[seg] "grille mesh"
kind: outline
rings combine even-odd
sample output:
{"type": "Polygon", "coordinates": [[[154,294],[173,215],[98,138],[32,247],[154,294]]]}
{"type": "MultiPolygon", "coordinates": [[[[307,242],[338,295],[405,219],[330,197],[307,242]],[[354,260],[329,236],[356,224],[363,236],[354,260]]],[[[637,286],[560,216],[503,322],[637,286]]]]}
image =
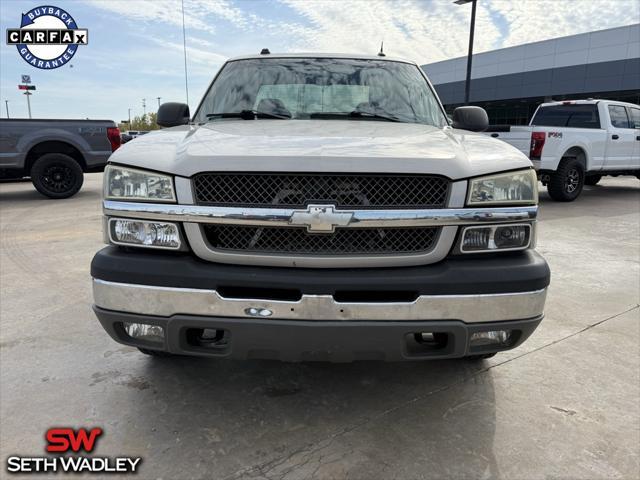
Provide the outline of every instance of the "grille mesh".
{"type": "Polygon", "coordinates": [[[339,228],[332,234],[309,234],[305,228],[285,227],[259,227],[232,225],[213,225],[203,225],[203,230],[210,245],[217,250],[240,251],[246,253],[312,254],[318,255],[363,254],[382,254],[426,252],[432,249],[437,239],[439,227],[362,229],[358,228],[339,228]]]}
{"type": "Polygon", "coordinates": [[[446,205],[449,183],[447,179],[438,176],[420,175],[321,174],[274,174],[268,173],[248,174],[226,173],[202,173],[195,176],[193,181],[196,203],[200,205],[253,206],[279,206],[289,208],[304,208],[310,203],[325,203],[332,204],[339,208],[442,208],[446,205]]]}

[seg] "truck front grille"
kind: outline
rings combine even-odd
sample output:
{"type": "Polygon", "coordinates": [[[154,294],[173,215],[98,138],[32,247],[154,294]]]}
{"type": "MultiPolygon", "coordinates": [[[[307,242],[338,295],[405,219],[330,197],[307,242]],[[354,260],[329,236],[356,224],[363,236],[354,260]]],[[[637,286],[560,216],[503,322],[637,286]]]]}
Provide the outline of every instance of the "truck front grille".
{"type": "Polygon", "coordinates": [[[338,255],[417,253],[429,251],[435,246],[440,228],[436,227],[408,228],[339,228],[332,234],[308,233],[305,228],[291,227],[259,227],[234,225],[210,224],[202,227],[208,242],[213,249],[225,251],[234,251],[240,253],[279,254],[338,255]]]}
{"type": "Polygon", "coordinates": [[[335,174],[303,173],[299,174],[259,173],[252,174],[207,172],[196,175],[193,182],[196,204],[201,205],[234,206],[255,206],[297,208],[303,208],[312,203],[332,204],[339,208],[368,208],[387,209],[410,208],[445,208],[449,189],[449,180],[443,177],[431,175],[351,174],[335,174]]]}

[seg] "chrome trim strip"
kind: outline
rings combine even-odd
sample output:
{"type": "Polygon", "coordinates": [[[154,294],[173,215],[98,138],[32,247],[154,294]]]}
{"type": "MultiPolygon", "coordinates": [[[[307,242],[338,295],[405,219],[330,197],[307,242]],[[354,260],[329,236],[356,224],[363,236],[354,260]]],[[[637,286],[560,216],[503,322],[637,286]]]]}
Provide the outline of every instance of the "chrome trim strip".
{"type": "MultiPolygon", "coordinates": [[[[106,200],[102,203],[105,215],[142,219],[200,223],[230,224],[260,226],[284,227],[289,226],[293,215],[306,213],[306,209],[230,207],[225,207],[127,202],[106,200]]],[[[336,213],[353,213],[350,224],[344,228],[380,228],[446,226],[527,221],[535,220],[538,206],[518,206],[512,207],[461,208],[389,210],[335,210],[336,213]]]]}
{"type": "Polygon", "coordinates": [[[164,287],[110,282],[93,278],[93,292],[96,306],[104,309],[145,315],[168,316],[180,314],[227,317],[252,318],[245,310],[253,308],[270,310],[272,314],[267,318],[306,320],[398,320],[459,320],[469,323],[523,319],[536,317],[543,314],[547,289],[527,292],[471,295],[424,295],[412,302],[374,303],[340,303],[335,301],[331,295],[304,295],[300,301],[284,301],[224,298],[213,290],[164,287]]]}
{"type": "Polygon", "coordinates": [[[387,255],[377,254],[322,256],[307,255],[259,254],[252,252],[230,252],[213,249],[204,236],[199,223],[184,223],[183,225],[186,237],[192,249],[197,256],[207,261],[232,264],[289,267],[318,268],[362,268],[418,265],[438,262],[445,258],[454,243],[457,227],[453,226],[442,227],[434,246],[430,251],[413,254],[397,254],[387,255]]]}

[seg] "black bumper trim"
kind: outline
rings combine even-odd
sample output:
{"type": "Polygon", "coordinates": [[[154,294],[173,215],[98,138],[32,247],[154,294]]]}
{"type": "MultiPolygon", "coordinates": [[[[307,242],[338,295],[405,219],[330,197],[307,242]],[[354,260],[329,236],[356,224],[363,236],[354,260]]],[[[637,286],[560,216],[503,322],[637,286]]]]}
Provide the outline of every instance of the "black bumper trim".
{"type": "Polygon", "coordinates": [[[91,276],[97,279],[114,282],[182,288],[217,289],[233,287],[249,288],[298,289],[303,294],[333,295],[338,291],[410,291],[425,295],[481,294],[528,292],[546,288],[550,281],[550,272],[546,261],[533,250],[503,254],[472,257],[448,258],[436,264],[410,267],[386,268],[319,269],[246,266],[205,262],[187,254],[127,251],[114,246],[109,246],[96,253],[91,265],[91,276]]]}
{"type": "Polygon", "coordinates": [[[542,316],[531,319],[471,324],[458,321],[305,321],[266,319],[247,319],[178,315],[170,317],[157,317],[110,311],[94,306],[94,310],[101,324],[113,339],[120,343],[142,348],[162,350],[177,354],[244,359],[274,359],[291,362],[311,361],[349,362],[359,360],[407,361],[416,360],[457,358],[469,355],[489,353],[515,348],[528,338],[542,320],[542,316]],[[506,329],[514,331],[513,341],[506,347],[488,347],[469,349],[469,338],[473,332],[506,329]],[[165,342],[160,344],[136,340],[126,334],[122,322],[143,323],[161,325],[165,332],[165,342]],[[227,340],[223,347],[215,350],[190,343],[187,332],[191,329],[206,329],[224,330],[227,340]],[[448,335],[445,347],[429,350],[416,345],[412,335],[418,332],[442,333],[448,335]]]}

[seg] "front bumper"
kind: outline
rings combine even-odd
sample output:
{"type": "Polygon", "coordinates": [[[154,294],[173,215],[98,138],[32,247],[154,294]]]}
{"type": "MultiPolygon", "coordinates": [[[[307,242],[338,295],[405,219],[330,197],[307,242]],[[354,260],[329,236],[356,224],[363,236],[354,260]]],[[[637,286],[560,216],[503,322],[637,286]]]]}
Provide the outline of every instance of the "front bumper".
{"type": "Polygon", "coordinates": [[[317,360],[348,361],[363,359],[408,360],[431,358],[451,358],[515,348],[530,335],[542,319],[549,272],[546,262],[532,250],[495,256],[449,259],[434,265],[385,269],[349,269],[329,270],[235,266],[202,262],[190,256],[156,252],[134,253],[107,246],[96,255],[92,263],[94,283],[95,312],[106,331],[117,341],[139,347],[160,349],[176,353],[244,358],[276,358],[289,361],[317,360]],[[475,332],[501,329],[513,331],[509,344],[498,347],[469,348],[469,337],[475,332]],[[127,336],[123,322],[161,325],[165,333],[164,343],[153,344],[127,336]],[[204,329],[224,332],[224,338],[214,349],[190,341],[194,331],[204,329]],[[415,342],[415,334],[426,333],[446,336],[446,342],[435,347],[415,342]],[[274,299],[268,295],[283,296],[294,297],[274,299]]]}

